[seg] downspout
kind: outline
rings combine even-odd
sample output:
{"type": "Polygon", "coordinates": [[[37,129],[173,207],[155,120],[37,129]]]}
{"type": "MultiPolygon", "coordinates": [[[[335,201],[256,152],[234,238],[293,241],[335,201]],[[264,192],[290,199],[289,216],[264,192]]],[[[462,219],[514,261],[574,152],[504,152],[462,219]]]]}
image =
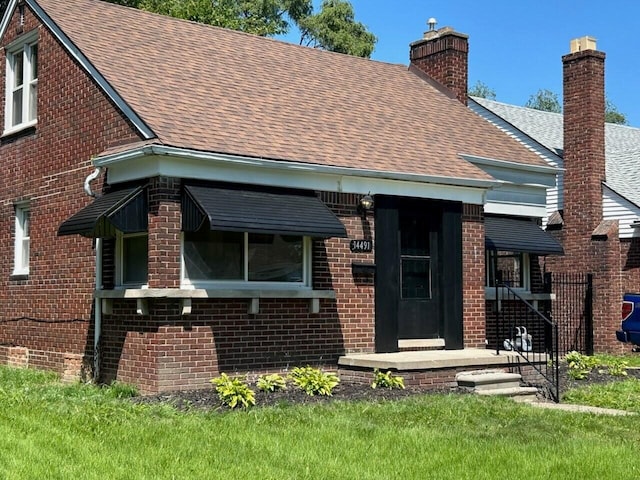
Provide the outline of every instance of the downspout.
{"type": "MultiPolygon", "coordinates": [[[[93,381],[98,382],[100,371],[100,357],[99,346],[101,334],[102,308],[101,299],[97,296],[95,292],[102,290],[102,272],[103,268],[102,247],[102,238],[95,238],[95,279],[94,300],[94,318],[95,316],[93,351],[93,381]]],[[[91,174],[87,176],[84,182],[84,190],[86,194],[92,197],[97,195],[92,191],[90,183],[99,177],[101,171],[101,167],[97,167],[91,174]]]]}

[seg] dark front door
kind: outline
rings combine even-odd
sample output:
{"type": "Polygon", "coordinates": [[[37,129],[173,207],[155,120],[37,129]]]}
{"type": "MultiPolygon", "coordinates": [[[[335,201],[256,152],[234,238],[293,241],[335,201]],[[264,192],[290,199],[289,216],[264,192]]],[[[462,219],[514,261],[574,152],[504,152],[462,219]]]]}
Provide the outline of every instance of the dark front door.
{"type": "Polygon", "coordinates": [[[422,339],[439,337],[440,318],[438,301],[439,297],[439,280],[433,273],[438,271],[438,245],[437,218],[425,211],[408,210],[399,212],[398,244],[399,250],[397,259],[399,276],[398,323],[398,339],[422,339]]]}

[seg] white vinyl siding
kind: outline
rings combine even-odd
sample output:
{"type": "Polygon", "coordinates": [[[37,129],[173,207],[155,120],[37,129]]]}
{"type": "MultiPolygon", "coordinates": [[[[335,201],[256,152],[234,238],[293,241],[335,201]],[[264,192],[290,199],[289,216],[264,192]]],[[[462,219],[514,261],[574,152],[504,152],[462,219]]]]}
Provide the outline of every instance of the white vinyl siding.
{"type": "Polygon", "coordinates": [[[632,228],[631,224],[636,221],[640,221],[640,208],[619,195],[605,185],[603,188],[603,216],[605,220],[619,220],[619,234],[620,238],[630,238],[634,236],[640,236],[640,232],[638,228],[632,228]]]}

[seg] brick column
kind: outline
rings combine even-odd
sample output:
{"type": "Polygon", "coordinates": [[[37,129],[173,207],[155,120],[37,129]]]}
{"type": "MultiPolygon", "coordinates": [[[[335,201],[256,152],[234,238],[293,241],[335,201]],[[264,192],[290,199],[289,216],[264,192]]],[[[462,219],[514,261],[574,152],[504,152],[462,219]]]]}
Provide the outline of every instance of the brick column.
{"type": "Polygon", "coordinates": [[[465,348],[484,348],[486,336],[485,303],[485,249],[484,240],[485,236],[483,206],[464,204],[463,209],[463,308],[463,320],[464,344],[465,348]]]}
{"type": "Polygon", "coordinates": [[[180,198],[180,180],[176,178],[156,177],[151,180],[149,191],[148,280],[150,288],[178,288],[180,284],[181,261],[180,254],[181,211],[180,198]]]}

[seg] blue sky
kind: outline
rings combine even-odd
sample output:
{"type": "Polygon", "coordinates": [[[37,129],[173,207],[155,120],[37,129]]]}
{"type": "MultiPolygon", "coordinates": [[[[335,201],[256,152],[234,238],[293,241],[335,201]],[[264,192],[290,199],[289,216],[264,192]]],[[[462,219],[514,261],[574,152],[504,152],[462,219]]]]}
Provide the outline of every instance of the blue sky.
{"type": "MultiPolygon", "coordinates": [[[[438,20],[438,27],[451,26],[457,31],[469,35],[469,86],[481,80],[495,91],[499,101],[523,106],[530,96],[542,88],[562,94],[562,69],[561,56],[569,52],[569,43],[571,39],[587,35],[597,38],[597,49],[606,53],[605,78],[607,96],[618,109],[625,114],[630,125],[640,128],[640,90],[638,83],[640,76],[640,0],[495,0],[481,2],[477,0],[351,0],[357,19],[366,25],[379,38],[372,59],[394,63],[408,64],[408,44],[422,37],[427,28],[426,21],[430,16],[438,20]]],[[[292,33],[288,38],[294,42],[299,39],[292,33]]]]}

